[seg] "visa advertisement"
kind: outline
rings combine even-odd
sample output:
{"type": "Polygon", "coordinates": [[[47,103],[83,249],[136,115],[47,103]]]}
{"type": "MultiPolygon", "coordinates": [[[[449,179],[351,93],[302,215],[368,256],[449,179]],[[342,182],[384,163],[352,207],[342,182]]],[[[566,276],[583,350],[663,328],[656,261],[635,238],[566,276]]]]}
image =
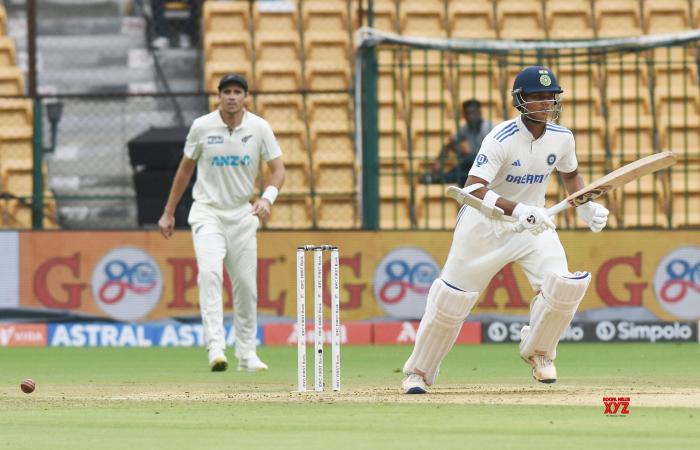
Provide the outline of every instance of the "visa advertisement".
{"type": "MultiPolygon", "coordinates": [[[[189,232],[179,231],[167,242],[155,231],[58,231],[38,232],[0,233],[5,270],[0,277],[3,286],[0,307],[64,311],[126,322],[146,322],[172,317],[195,317],[199,315],[196,261],[189,232]]],[[[448,252],[452,237],[450,232],[259,232],[258,237],[258,308],[260,316],[294,319],[296,312],[296,247],[305,244],[336,244],[340,250],[340,298],[343,322],[374,320],[416,320],[422,316],[429,287],[439,274],[448,252]]],[[[700,319],[700,233],[681,231],[606,231],[599,233],[563,231],[560,236],[568,257],[570,270],[592,271],[593,280],[579,309],[578,320],[694,321],[700,319]]],[[[495,276],[470,315],[470,321],[488,317],[527,316],[530,302],[535,294],[518,265],[508,265],[495,276]]],[[[323,263],[324,302],[330,306],[330,262],[327,254],[323,263]]],[[[224,300],[226,310],[231,312],[233,295],[230,278],[224,275],[224,300]]],[[[309,291],[313,274],[313,257],[306,257],[306,277],[309,291]]],[[[307,310],[312,309],[313,294],[306,292],[307,310]]]]}

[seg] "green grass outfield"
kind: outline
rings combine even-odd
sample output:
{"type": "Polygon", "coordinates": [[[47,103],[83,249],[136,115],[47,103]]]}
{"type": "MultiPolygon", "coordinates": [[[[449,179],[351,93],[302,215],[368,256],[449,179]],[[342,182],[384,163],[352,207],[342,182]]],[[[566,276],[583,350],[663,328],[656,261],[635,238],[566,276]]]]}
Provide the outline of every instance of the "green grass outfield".
{"type": "Polygon", "coordinates": [[[261,347],[259,353],[272,369],[266,373],[207,372],[204,349],[153,348],[148,349],[0,348],[0,449],[262,449],[367,449],[566,448],[597,449],[698,448],[700,440],[700,344],[562,344],[557,361],[560,380],[552,386],[533,382],[528,367],[518,358],[516,345],[456,346],[445,361],[438,385],[427,396],[400,395],[401,366],[411,350],[410,346],[342,347],[343,391],[339,394],[296,393],[296,348],[261,347]],[[604,396],[630,396],[630,415],[605,416],[602,400],[604,396]],[[20,392],[19,382],[28,376],[37,382],[37,390],[29,396],[20,392]]]}

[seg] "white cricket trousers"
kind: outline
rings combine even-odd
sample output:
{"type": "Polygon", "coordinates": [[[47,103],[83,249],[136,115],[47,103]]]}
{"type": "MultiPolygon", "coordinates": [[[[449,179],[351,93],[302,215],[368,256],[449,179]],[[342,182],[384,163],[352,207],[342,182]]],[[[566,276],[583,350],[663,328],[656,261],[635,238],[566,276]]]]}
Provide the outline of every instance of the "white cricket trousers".
{"type": "Polygon", "coordinates": [[[517,233],[510,230],[513,224],[487,218],[478,211],[470,207],[464,207],[460,212],[449,254],[440,277],[448,283],[468,292],[480,292],[484,290],[495,275],[510,262],[518,262],[535,292],[539,290],[547,273],[551,272],[563,274],[568,272],[567,258],[556,231],[548,230],[536,236],[527,231],[517,233]]]}
{"type": "Polygon", "coordinates": [[[191,226],[198,268],[199,301],[203,326],[205,343],[208,349],[225,349],[226,342],[223,324],[223,267],[225,266],[232,283],[234,309],[235,355],[238,359],[248,357],[256,353],[257,317],[257,252],[256,231],[260,220],[252,214],[252,207],[248,202],[236,208],[223,210],[194,202],[190,212],[188,220],[191,226]]]}

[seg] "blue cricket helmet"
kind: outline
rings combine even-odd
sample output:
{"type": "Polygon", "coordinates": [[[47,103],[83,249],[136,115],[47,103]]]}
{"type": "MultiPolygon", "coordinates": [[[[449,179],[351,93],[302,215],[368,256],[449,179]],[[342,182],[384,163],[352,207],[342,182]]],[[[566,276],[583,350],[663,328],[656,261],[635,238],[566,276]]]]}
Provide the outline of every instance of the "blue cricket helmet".
{"type": "Polygon", "coordinates": [[[554,106],[551,110],[553,113],[553,120],[557,119],[561,111],[561,105],[559,95],[564,92],[559,85],[555,75],[549,68],[541,66],[529,66],[519,72],[514,81],[513,88],[511,94],[513,98],[513,104],[522,114],[528,116],[530,112],[527,107],[529,102],[525,102],[525,97],[534,93],[551,93],[555,94],[554,106]]]}

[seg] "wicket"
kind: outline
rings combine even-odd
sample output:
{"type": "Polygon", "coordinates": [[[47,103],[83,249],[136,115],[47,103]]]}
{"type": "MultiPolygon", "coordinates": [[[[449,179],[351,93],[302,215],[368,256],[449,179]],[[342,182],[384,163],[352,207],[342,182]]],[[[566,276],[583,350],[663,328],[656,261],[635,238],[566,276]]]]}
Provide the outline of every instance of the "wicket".
{"type": "Polygon", "coordinates": [[[323,321],[323,252],[330,252],[331,294],[331,335],[332,357],[332,391],[340,391],[340,337],[341,332],[340,321],[339,288],[339,252],[337,247],[329,245],[305,245],[297,247],[297,335],[298,365],[298,392],[305,392],[307,376],[306,353],[306,308],[305,251],[313,251],[314,257],[314,351],[315,372],[314,383],[316,392],[324,392],[324,376],[323,353],[324,340],[323,321]]]}

